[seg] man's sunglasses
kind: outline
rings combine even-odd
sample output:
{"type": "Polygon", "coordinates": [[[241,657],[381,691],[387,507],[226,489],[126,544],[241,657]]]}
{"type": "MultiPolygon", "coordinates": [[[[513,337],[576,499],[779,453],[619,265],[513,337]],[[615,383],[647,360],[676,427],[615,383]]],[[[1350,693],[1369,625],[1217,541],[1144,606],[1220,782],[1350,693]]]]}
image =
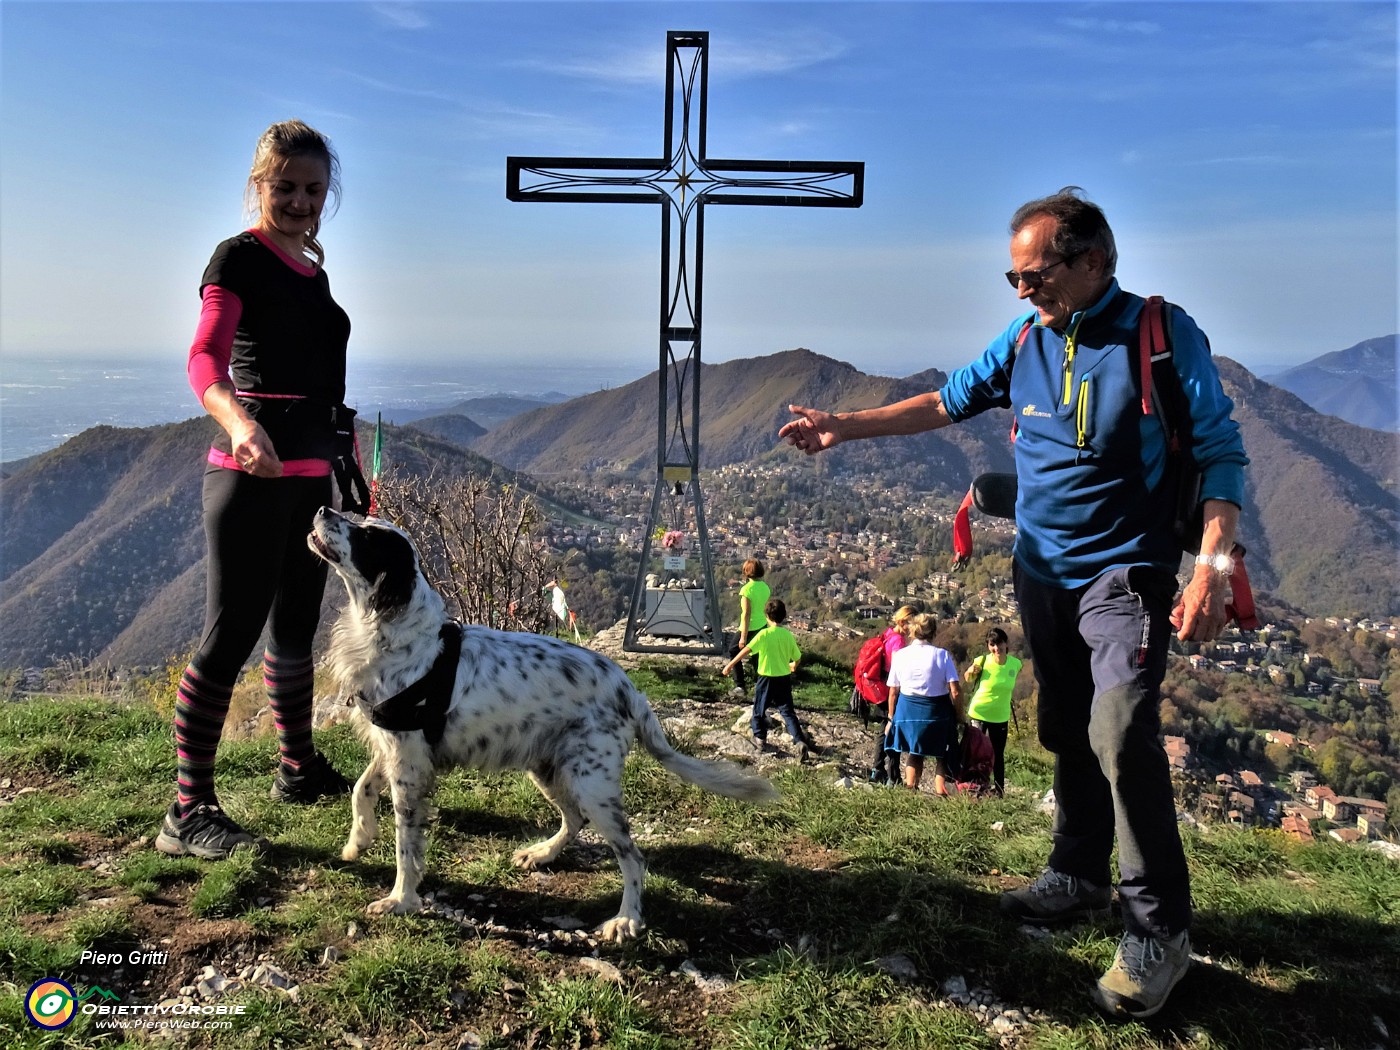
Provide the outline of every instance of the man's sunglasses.
{"type": "Polygon", "coordinates": [[[1041,287],[1048,272],[1058,266],[1071,264],[1081,253],[1076,253],[1038,270],[1030,270],[1020,271],[1010,270],[1006,271],[1005,276],[1012,288],[1019,288],[1019,283],[1025,283],[1027,287],[1034,290],[1041,287]]]}

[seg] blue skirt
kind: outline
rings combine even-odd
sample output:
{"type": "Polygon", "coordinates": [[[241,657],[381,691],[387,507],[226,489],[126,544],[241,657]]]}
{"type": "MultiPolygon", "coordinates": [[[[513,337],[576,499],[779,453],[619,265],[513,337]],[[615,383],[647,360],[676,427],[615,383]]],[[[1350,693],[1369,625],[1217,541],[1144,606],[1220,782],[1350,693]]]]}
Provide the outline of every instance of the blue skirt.
{"type": "Polygon", "coordinates": [[[950,699],[947,695],[933,698],[913,696],[901,692],[897,700],[892,730],[886,738],[886,750],[939,759],[943,758],[956,740],[956,711],[950,699]]]}

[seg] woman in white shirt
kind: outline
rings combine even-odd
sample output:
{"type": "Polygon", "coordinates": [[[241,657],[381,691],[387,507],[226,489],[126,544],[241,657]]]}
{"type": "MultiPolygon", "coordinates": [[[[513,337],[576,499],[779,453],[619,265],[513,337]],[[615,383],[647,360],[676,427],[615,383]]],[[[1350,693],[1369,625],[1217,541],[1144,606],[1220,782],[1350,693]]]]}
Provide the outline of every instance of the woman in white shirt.
{"type": "Polygon", "coordinates": [[[911,620],[907,633],[908,643],[893,655],[887,680],[889,691],[889,723],[886,730],[886,750],[905,753],[905,784],[909,789],[918,790],[926,757],[935,759],[934,792],[942,796],[950,795],[945,755],[957,743],[957,726],[965,717],[960,676],[954,660],[947,651],[932,644],[937,631],[937,621],[931,614],[920,614],[911,620]]]}

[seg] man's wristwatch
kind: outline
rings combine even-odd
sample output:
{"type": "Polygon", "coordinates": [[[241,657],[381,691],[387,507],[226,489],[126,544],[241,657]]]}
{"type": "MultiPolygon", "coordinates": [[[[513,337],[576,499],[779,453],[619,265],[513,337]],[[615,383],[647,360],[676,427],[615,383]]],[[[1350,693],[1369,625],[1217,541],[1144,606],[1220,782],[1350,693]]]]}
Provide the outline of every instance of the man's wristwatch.
{"type": "Polygon", "coordinates": [[[1227,578],[1233,574],[1235,563],[1233,558],[1227,554],[1207,554],[1203,553],[1196,556],[1195,561],[1196,566],[1206,566],[1210,568],[1216,573],[1227,578]]]}

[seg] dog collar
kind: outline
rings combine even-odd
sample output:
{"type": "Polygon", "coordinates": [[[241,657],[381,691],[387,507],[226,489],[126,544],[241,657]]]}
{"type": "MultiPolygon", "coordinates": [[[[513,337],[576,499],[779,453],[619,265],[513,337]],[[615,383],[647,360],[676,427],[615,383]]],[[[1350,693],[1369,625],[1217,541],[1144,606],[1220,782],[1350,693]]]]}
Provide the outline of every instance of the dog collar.
{"type": "Polygon", "coordinates": [[[440,653],[424,676],[396,694],[371,706],[369,712],[370,721],[377,727],[394,732],[422,731],[426,742],[434,747],[443,737],[447,712],[451,702],[462,645],[461,623],[449,621],[440,628],[439,637],[443,643],[440,653]]]}

